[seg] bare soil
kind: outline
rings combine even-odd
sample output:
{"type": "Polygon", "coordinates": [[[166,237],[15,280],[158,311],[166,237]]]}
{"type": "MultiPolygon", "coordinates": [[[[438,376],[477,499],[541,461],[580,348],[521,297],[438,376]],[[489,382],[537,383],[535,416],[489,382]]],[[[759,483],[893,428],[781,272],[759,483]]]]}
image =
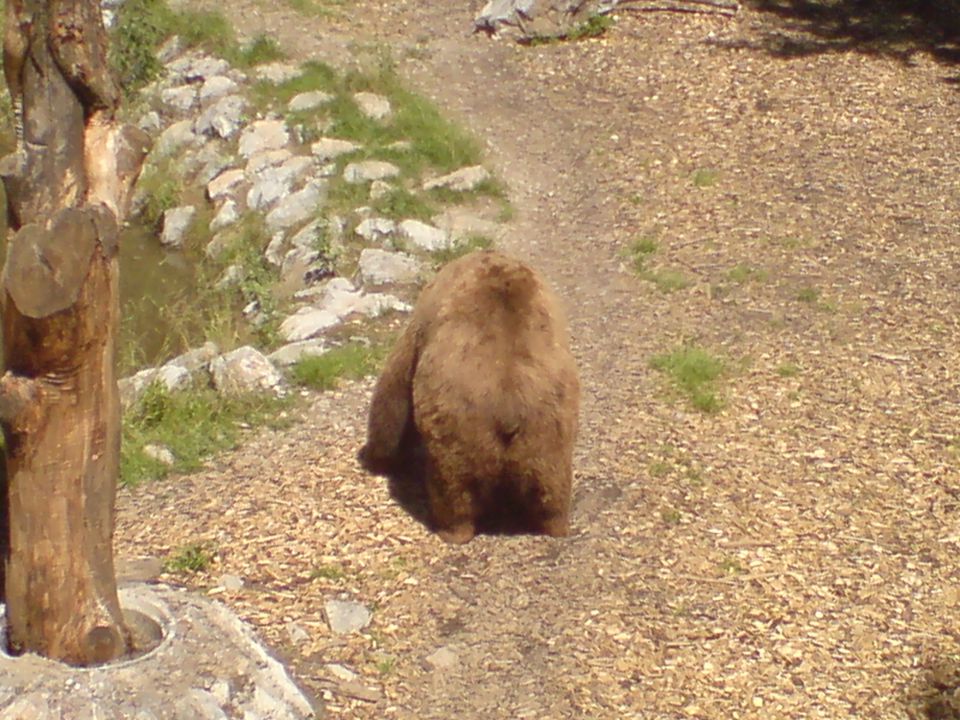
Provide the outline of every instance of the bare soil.
{"type": "Polygon", "coordinates": [[[363,439],[370,381],[314,397],[301,425],[259,436],[200,473],[120,493],[117,543],[120,554],[164,556],[188,542],[209,542],[219,550],[210,573],[170,578],[217,594],[288,660],[299,681],[324,699],[328,718],[937,718],[938,676],[951,676],[960,657],[960,373],[960,186],[957,69],[923,50],[891,53],[872,44],[827,42],[799,19],[745,8],[736,18],[672,13],[623,13],[605,38],[528,48],[467,33],[480,0],[362,0],[340,7],[339,17],[304,17],[283,5],[241,0],[221,7],[247,35],[272,31],[292,56],[348,62],[354,49],[370,42],[389,46],[409,81],[487,141],[491,166],[503,177],[520,212],[499,245],[540,267],[568,302],[584,390],[572,538],[482,537],[463,547],[446,546],[400,508],[381,479],[364,475],[353,458],[363,439]],[[717,414],[701,414],[670,393],[649,359],[684,342],[699,344],[726,358],[725,405],[717,414]],[[657,239],[651,268],[680,270],[692,283],[669,294],[635,275],[623,250],[642,235],[657,239]],[[333,636],[323,618],[323,601],[343,594],[374,608],[372,625],[357,635],[333,636]],[[358,683],[343,685],[325,668],[337,662],[359,673],[358,683]],[[424,659],[446,645],[457,663],[437,670],[424,659]],[[224,572],[245,578],[239,592],[216,587],[224,572]],[[728,272],[740,264],[758,271],[740,283],[728,272]]]}

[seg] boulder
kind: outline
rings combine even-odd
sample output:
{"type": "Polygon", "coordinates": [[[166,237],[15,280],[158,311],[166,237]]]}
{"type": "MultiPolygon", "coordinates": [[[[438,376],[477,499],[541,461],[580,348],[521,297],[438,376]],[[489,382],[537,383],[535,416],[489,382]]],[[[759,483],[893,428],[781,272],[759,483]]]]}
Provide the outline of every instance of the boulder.
{"type": "Polygon", "coordinates": [[[376,285],[388,283],[412,283],[417,281],[420,271],[420,264],[412,257],[403,253],[368,248],[361,251],[359,262],[360,274],[364,285],[376,285]]]}
{"type": "Polygon", "coordinates": [[[161,244],[167,247],[176,248],[182,247],[186,233],[190,226],[197,212],[196,208],[192,206],[182,206],[166,210],[163,215],[162,228],[160,239],[161,244]]]}
{"type": "Polygon", "coordinates": [[[289,142],[289,134],[284,120],[260,120],[252,123],[241,133],[238,150],[239,154],[244,158],[248,158],[257,153],[269,150],[273,150],[285,147],[289,142]]]}
{"type": "Polygon", "coordinates": [[[250,346],[245,346],[220,356],[211,361],[210,366],[211,375],[216,389],[223,394],[241,394],[251,392],[269,392],[281,397],[286,392],[282,376],[273,365],[261,352],[250,346]]]}
{"type": "Polygon", "coordinates": [[[348,164],[344,169],[343,176],[347,183],[356,184],[395,177],[400,174],[400,169],[391,163],[384,161],[369,160],[348,164]]]}

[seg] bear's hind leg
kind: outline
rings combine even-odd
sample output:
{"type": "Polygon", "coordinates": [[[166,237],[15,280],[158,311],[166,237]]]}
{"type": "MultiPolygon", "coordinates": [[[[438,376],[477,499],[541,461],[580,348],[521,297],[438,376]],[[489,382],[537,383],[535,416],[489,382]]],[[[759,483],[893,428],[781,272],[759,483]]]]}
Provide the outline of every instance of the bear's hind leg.
{"type": "Polygon", "coordinates": [[[431,459],[428,463],[426,478],[426,485],[431,514],[436,531],[445,542],[452,544],[463,544],[472,540],[476,533],[474,500],[463,479],[454,473],[444,473],[431,459]]]}

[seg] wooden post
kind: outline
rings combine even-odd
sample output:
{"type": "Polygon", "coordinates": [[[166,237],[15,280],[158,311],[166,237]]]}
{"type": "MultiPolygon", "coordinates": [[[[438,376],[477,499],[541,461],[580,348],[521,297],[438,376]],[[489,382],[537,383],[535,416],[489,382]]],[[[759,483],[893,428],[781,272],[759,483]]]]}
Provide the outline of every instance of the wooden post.
{"type": "Polygon", "coordinates": [[[69,663],[87,665],[115,659],[130,648],[118,601],[112,553],[115,491],[119,472],[120,411],[115,369],[115,347],[119,317],[117,244],[118,224],[127,211],[130,192],[146,152],[144,133],[114,121],[120,95],[106,65],[106,40],[97,0],[7,0],[3,67],[22,129],[15,154],[0,161],[0,172],[7,194],[11,236],[0,286],[3,336],[3,373],[0,377],[0,415],[6,446],[6,517],[0,517],[0,529],[7,541],[4,583],[10,651],[29,651],[69,663]]]}

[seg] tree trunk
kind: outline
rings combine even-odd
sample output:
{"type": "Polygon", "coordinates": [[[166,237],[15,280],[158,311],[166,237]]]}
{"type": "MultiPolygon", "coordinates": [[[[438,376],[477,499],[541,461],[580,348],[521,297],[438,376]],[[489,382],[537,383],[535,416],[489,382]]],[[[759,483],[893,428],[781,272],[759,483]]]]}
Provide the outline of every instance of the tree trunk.
{"type": "Polygon", "coordinates": [[[115,370],[115,346],[119,316],[117,244],[119,223],[127,209],[129,194],[145,154],[145,136],[134,128],[118,126],[114,118],[120,95],[106,65],[106,40],[97,0],[7,0],[3,67],[19,119],[17,151],[0,162],[0,171],[7,194],[10,239],[1,285],[4,373],[0,379],[0,415],[6,446],[6,517],[0,517],[0,551],[6,538],[5,592],[10,649],[81,665],[104,662],[126,653],[130,642],[118,602],[112,551],[115,493],[119,470],[120,411],[115,370]]]}

